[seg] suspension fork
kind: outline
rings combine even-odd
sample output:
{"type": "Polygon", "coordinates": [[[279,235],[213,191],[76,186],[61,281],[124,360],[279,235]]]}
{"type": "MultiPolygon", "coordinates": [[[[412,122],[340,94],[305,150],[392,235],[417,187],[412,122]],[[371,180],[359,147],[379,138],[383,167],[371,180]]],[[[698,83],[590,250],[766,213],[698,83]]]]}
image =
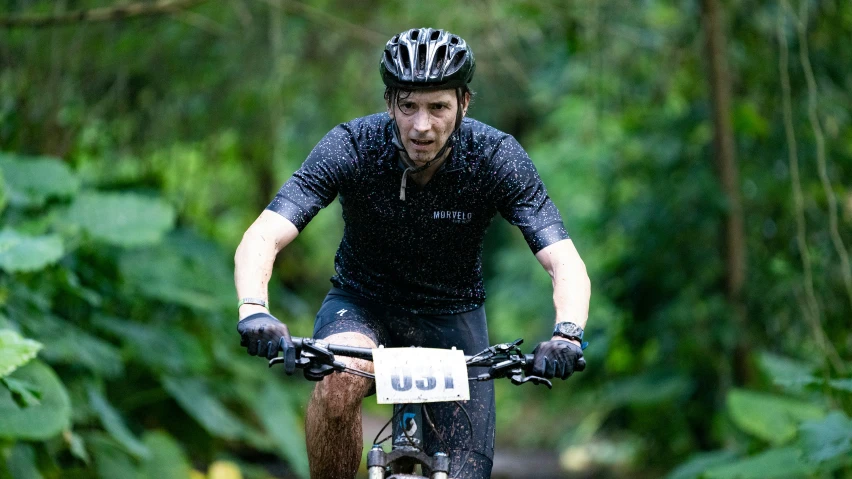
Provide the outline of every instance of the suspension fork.
{"type": "Polygon", "coordinates": [[[417,462],[432,470],[431,479],[447,479],[449,470],[449,456],[443,452],[437,452],[431,458],[423,452],[424,443],[423,438],[424,425],[423,416],[423,404],[394,404],[394,418],[392,440],[392,452],[388,454],[384,452],[380,445],[374,445],[367,455],[368,479],[385,479],[386,465],[391,465],[392,473],[412,473],[417,462]]]}

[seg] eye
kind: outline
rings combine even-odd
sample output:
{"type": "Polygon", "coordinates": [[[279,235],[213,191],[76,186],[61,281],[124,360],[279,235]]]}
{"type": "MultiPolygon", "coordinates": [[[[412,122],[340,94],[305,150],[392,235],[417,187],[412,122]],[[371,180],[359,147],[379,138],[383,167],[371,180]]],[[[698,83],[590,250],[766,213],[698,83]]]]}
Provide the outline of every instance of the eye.
{"type": "Polygon", "coordinates": [[[402,101],[398,103],[398,105],[400,110],[405,114],[413,114],[416,110],[416,103],[409,101],[402,101]]]}

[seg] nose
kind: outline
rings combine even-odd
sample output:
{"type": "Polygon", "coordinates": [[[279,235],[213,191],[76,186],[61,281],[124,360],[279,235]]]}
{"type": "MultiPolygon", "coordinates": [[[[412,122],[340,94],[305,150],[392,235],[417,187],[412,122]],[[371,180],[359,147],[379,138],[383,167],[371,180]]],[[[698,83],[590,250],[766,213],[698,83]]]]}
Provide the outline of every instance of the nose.
{"type": "Polygon", "coordinates": [[[428,112],[422,110],[415,113],[414,121],[413,126],[416,132],[428,132],[431,127],[431,123],[430,121],[428,112]]]}

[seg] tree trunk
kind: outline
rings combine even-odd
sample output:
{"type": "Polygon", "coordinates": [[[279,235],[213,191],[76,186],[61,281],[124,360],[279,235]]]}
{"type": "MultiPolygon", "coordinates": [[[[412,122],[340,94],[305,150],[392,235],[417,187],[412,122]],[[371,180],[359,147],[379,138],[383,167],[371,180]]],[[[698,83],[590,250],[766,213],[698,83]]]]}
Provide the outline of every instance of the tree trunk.
{"type": "Polygon", "coordinates": [[[726,296],[734,314],[734,326],[739,330],[736,335],[738,339],[734,353],[733,373],[735,382],[741,384],[749,381],[751,375],[748,363],[749,350],[745,307],[743,299],[743,289],[746,271],[746,250],[743,207],[739,187],[739,173],[735,150],[735,143],[731,121],[731,82],[726,53],[726,42],[720,0],[701,0],[705,34],[714,130],[714,161],[727,206],[724,229],[724,243],[726,296]]]}

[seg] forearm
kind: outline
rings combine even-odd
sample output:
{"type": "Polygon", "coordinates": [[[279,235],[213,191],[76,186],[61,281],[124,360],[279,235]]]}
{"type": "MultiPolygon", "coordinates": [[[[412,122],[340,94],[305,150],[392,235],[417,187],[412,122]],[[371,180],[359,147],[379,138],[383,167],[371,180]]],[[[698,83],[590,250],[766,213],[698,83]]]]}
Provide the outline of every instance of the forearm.
{"type": "MultiPolygon", "coordinates": [[[[236,251],[234,259],[235,263],[234,278],[238,298],[258,298],[268,302],[268,284],[271,277],[275,259],[278,253],[298,235],[298,231],[294,225],[276,213],[265,210],[245,233],[236,251]]],[[[266,308],[252,304],[243,304],[239,309],[239,319],[258,312],[267,312],[266,308]]]]}
{"type": "Polygon", "coordinates": [[[555,323],[564,322],[572,322],[585,329],[588,317],[591,292],[591,286],[585,265],[576,250],[571,240],[564,240],[546,247],[537,253],[536,257],[551,277],[553,288],[553,301],[556,314],[555,323]]]}

